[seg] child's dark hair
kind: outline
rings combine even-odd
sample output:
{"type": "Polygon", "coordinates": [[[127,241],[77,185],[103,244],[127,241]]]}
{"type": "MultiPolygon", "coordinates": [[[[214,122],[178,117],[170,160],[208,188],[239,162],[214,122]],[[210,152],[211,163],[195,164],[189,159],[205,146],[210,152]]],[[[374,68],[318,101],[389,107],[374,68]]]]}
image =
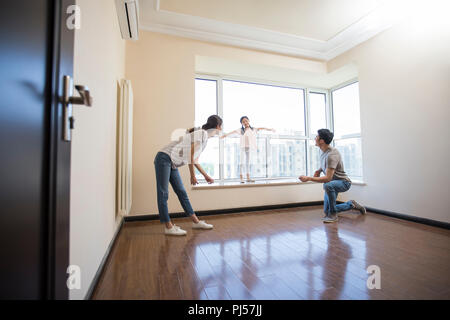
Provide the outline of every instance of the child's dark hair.
{"type": "Polygon", "coordinates": [[[334,133],[327,129],[320,129],[318,130],[318,134],[321,140],[322,139],[323,139],[325,143],[329,145],[332,141],[334,137],[334,133]]]}
{"type": "MultiPolygon", "coordinates": [[[[240,118],[240,122],[242,126],[241,130],[241,134],[245,134],[245,129],[243,125],[242,124],[243,119],[247,119],[249,122],[249,118],[247,116],[243,116],[240,118]]],[[[253,129],[249,124],[249,126],[253,131],[253,129]]]]}
{"type": "MultiPolygon", "coordinates": [[[[223,121],[220,116],[214,115],[210,115],[212,116],[208,117],[207,121],[201,128],[201,129],[206,130],[213,129],[217,128],[217,126],[221,126],[223,122],[223,121]]],[[[196,127],[198,128],[191,128],[187,130],[187,133],[191,133],[195,131],[195,130],[199,130],[200,128],[196,127]]]]}

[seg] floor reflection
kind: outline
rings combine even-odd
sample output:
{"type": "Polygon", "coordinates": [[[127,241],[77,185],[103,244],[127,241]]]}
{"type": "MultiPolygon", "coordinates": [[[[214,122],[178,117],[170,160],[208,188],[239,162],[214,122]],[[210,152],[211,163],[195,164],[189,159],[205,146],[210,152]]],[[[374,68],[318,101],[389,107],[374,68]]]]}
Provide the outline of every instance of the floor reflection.
{"type": "Polygon", "coordinates": [[[364,262],[366,252],[365,241],[344,228],[340,229],[338,223],[299,231],[293,226],[284,231],[266,231],[265,235],[252,236],[250,232],[237,239],[227,239],[223,236],[221,241],[200,232],[193,232],[190,236],[180,238],[166,237],[159,250],[158,272],[161,283],[161,297],[164,298],[165,286],[170,287],[172,292],[177,292],[185,298],[200,299],[262,299],[367,299],[367,294],[362,286],[364,281],[361,266],[364,262]],[[350,272],[348,266],[349,262],[358,258],[358,265],[353,264],[350,272]],[[175,289],[177,282],[180,289],[175,289]]]}
{"type": "Polygon", "coordinates": [[[348,213],[341,215],[337,224],[325,225],[320,220],[322,208],[311,209],[301,209],[237,215],[226,215],[208,218],[216,227],[212,230],[190,230],[190,220],[177,220],[178,225],[189,232],[186,237],[166,237],[157,223],[135,222],[125,225],[116,243],[94,294],[94,299],[242,299],[446,299],[450,296],[448,270],[450,263],[449,231],[370,214],[364,216],[348,213]],[[379,265],[382,273],[382,290],[371,290],[367,288],[368,275],[366,269],[370,265],[379,265]]]}
{"type": "Polygon", "coordinates": [[[334,300],[346,297],[341,297],[343,286],[344,286],[345,276],[347,269],[347,264],[352,255],[351,247],[339,237],[339,229],[334,225],[325,225],[324,229],[328,246],[325,256],[323,267],[322,277],[327,287],[320,296],[320,299],[330,299],[334,300]]]}

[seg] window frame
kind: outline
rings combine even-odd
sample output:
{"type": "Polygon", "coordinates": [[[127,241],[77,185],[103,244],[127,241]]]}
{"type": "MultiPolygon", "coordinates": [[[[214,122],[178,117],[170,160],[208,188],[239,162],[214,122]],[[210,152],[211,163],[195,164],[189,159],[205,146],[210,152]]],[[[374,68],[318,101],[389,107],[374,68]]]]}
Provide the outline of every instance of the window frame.
{"type": "MultiPolygon", "coordinates": [[[[334,132],[334,114],[332,96],[333,91],[338,90],[355,83],[359,81],[357,77],[329,89],[314,87],[308,87],[293,83],[251,78],[242,76],[237,76],[221,75],[202,73],[196,73],[193,80],[203,80],[216,81],[216,114],[223,118],[223,81],[232,81],[260,85],[272,86],[293,89],[303,90],[303,111],[305,123],[305,135],[277,135],[272,139],[282,139],[302,141],[305,145],[305,167],[307,175],[312,175],[317,168],[310,168],[310,158],[309,143],[315,139],[315,135],[310,133],[311,120],[310,117],[311,112],[309,99],[310,93],[317,93],[325,95],[325,107],[326,127],[330,130],[334,132]]],[[[266,169],[264,178],[259,178],[251,177],[255,180],[262,181],[268,181],[285,180],[291,178],[297,178],[297,174],[290,176],[270,177],[268,165],[268,161],[270,154],[269,150],[271,135],[263,135],[258,139],[265,139],[266,148],[266,169]]],[[[224,179],[224,140],[219,138],[219,179],[216,179],[217,182],[239,182],[239,178],[224,179]]],[[[361,133],[337,138],[339,140],[350,138],[361,138],[361,133]]],[[[205,179],[201,178],[199,182],[205,182],[205,179]]],[[[334,141],[331,145],[335,146],[334,141]]]]}
{"type": "MultiPolygon", "coordinates": [[[[360,132],[357,134],[350,134],[337,137],[334,138],[332,144],[333,147],[336,147],[335,141],[345,140],[355,138],[359,138],[361,143],[361,157],[362,161],[361,168],[362,172],[361,177],[353,176],[349,175],[350,179],[355,180],[354,181],[363,183],[364,179],[364,160],[362,144],[362,131],[363,129],[361,125],[361,107],[360,110],[360,115],[359,119],[360,123],[360,132]]],[[[354,84],[357,83],[359,87],[359,78],[353,78],[338,85],[329,89],[330,100],[331,106],[331,128],[332,132],[335,132],[334,123],[334,113],[333,96],[333,92],[354,84]]],[[[360,102],[359,105],[360,107],[360,102]]]]}
{"type": "Polygon", "coordinates": [[[318,168],[312,168],[310,165],[311,162],[310,159],[312,156],[309,150],[309,142],[315,143],[315,139],[316,135],[311,133],[311,116],[310,118],[311,110],[310,101],[309,97],[310,93],[325,94],[325,106],[326,128],[333,132],[332,125],[333,125],[331,116],[332,112],[332,107],[330,103],[330,91],[325,89],[312,87],[307,89],[307,98],[305,98],[307,101],[307,108],[306,106],[307,112],[308,133],[307,150],[307,174],[311,177],[318,168]]]}

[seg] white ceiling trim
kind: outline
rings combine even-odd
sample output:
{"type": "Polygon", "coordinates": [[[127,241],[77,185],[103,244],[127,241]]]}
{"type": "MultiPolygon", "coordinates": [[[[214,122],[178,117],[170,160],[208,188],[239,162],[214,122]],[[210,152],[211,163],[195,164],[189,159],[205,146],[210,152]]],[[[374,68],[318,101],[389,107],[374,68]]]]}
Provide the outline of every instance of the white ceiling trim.
{"type": "Polygon", "coordinates": [[[393,25],[395,18],[390,7],[386,4],[379,7],[327,41],[323,41],[259,28],[223,22],[210,19],[166,11],[159,8],[159,0],[144,0],[141,6],[140,28],[144,30],[190,38],[198,40],[278,53],[311,58],[328,61],[363,42],[393,25]]]}

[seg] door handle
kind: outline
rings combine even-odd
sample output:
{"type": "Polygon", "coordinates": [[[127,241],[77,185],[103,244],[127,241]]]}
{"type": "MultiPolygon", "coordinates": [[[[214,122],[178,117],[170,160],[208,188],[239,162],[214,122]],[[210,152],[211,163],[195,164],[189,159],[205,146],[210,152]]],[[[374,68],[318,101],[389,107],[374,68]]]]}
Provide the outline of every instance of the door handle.
{"type": "Polygon", "coordinates": [[[88,87],[81,85],[75,85],[75,87],[79,93],[80,97],[69,97],[69,102],[73,104],[85,105],[86,106],[91,107],[92,105],[92,97],[90,96],[90,92],[88,88],[88,87]]]}
{"type": "Polygon", "coordinates": [[[74,85],[80,96],[73,96],[73,82],[71,77],[67,75],[63,77],[63,95],[62,99],[63,109],[63,137],[64,141],[71,141],[71,130],[74,129],[74,119],[72,113],[72,105],[84,105],[90,107],[92,107],[93,99],[87,86],[79,85],[74,85]]]}

